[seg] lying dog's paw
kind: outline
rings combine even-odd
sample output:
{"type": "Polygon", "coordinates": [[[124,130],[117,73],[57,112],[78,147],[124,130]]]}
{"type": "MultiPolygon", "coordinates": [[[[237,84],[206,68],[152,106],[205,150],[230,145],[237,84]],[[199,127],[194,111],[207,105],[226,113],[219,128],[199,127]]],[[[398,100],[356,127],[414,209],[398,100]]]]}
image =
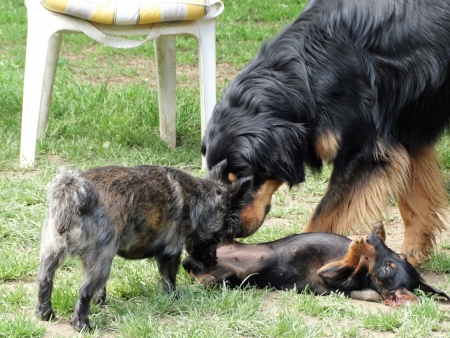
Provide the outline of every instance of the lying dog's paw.
{"type": "Polygon", "coordinates": [[[374,220],[372,223],[371,228],[372,232],[373,232],[384,241],[386,240],[386,235],[385,231],[384,226],[381,220],[374,220]]]}
{"type": "Polygon", "coordinates": [[[199,278],[199,283],[203,285],[205,287],[212,287],[216,285],[217,283],[217,281],[215,277],[210,275],[203,275],[203,276],[199,278]]]}
{"type": "Polygon", "coordinates": [[[364,245],[364,238],[362,237],[357,238],[353,239],[349,246],[349,250],[356,250],[363,247],[364,245]]]}

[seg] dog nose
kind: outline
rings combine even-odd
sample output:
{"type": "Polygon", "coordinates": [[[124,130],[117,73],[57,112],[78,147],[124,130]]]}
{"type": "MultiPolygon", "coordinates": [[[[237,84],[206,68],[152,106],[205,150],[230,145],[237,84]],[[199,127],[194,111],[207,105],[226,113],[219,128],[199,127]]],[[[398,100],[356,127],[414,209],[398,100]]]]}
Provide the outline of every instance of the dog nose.
{"type": "Polygon", "coordinates": [[[371,244],[375,244],[377,235],[373,232],[369,234],[366,238],[366,243],[371,244]]]}

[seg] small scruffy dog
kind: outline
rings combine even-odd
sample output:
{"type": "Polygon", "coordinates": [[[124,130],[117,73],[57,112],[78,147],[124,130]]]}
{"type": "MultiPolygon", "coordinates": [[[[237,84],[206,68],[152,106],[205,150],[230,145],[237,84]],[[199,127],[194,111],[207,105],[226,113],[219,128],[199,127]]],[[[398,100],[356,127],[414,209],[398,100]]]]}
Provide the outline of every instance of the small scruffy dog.
{"type": "Polygon", "coordinates": [[[85,275],[71,323],[77,330],[90,329],[89,318],[90,301],[95,295],[98,302],[104,303],[106,295],[106,285],[115,254],[128,259],[140,259],[154,257],[157,262],[164,289],[169,292],[174,291],[183,245],[192,258],[211,265],[216,262],[216,249],[225,238],[233,238],[240,222],[240,210],[247,195],[251,194],[249,189],[251,178],[244,178],[231,185],[222,184],[223,166],[219,166],[203,180],[176,169],[154,166],[132,167],[101,167],[78,172],[61,168],[56,178],[47,185],[49,210],[43,229],[40,256],[38,301],[35,314],[45,321],[54,317],[51,301],[54,274],[67,255],[80,257],[83,263],[85,275]]]}

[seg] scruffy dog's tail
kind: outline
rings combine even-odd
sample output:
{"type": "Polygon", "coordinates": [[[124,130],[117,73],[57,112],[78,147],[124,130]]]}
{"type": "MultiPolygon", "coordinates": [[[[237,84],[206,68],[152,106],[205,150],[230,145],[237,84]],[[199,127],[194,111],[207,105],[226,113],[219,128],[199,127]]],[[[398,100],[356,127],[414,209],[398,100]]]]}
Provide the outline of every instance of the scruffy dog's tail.
{"type": "Polygon", "coordinates": [[[47,185],[49,212],[49,217],[53,218],[57,231],[61,234],[68,230],[75,218],[87,213],[91,210],[96,203],[98,196],[95,188],[92,182],[83,177],[80,172],[74,171],[62,167],[58,169],[58,176],[47,185]]]}

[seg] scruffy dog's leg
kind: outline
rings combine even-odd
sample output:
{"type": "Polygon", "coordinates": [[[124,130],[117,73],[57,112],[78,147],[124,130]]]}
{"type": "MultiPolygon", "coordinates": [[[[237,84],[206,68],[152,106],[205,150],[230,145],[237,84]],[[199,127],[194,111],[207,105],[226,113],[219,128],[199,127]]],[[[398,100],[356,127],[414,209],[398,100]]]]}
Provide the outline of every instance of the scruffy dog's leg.
{"type": "Polygon", "coordinates": [[[179,267],[181,259],[181,253],[177,254],[171,255],[163,255],[156,257],[156,259],[161,278],[162,285],[165,291],[170,293],[175,291],[176,287],[176,277],[179,267]]]}
{"type": "Polygon", "coordinates": [[[110,272],[112,262],[114,255],[102,255],[99,251],[88,257],[82,257],[84,268],[84,279],[83,284],[79,291],[79,297],[76,304],[74,313],[70,324],[79,330],[91,330],[88,317],[90,308],[90,303],[91,299],[105,288],[110,272]]]}
{"type": "Polygon", "coordinates": [[[43,228],[41,249],[40,254],[40,265],[38,273],[38,302],[34,313],[43,320],[47,321],[55,317],[52,307],[51,298],[53,286],[53,281],[56,269],[60,266],[66,255],[66,248],[64,244],[57,241],[57,236],[58,237],[54,230],[51,219],[47,218],[43,228]]]}

